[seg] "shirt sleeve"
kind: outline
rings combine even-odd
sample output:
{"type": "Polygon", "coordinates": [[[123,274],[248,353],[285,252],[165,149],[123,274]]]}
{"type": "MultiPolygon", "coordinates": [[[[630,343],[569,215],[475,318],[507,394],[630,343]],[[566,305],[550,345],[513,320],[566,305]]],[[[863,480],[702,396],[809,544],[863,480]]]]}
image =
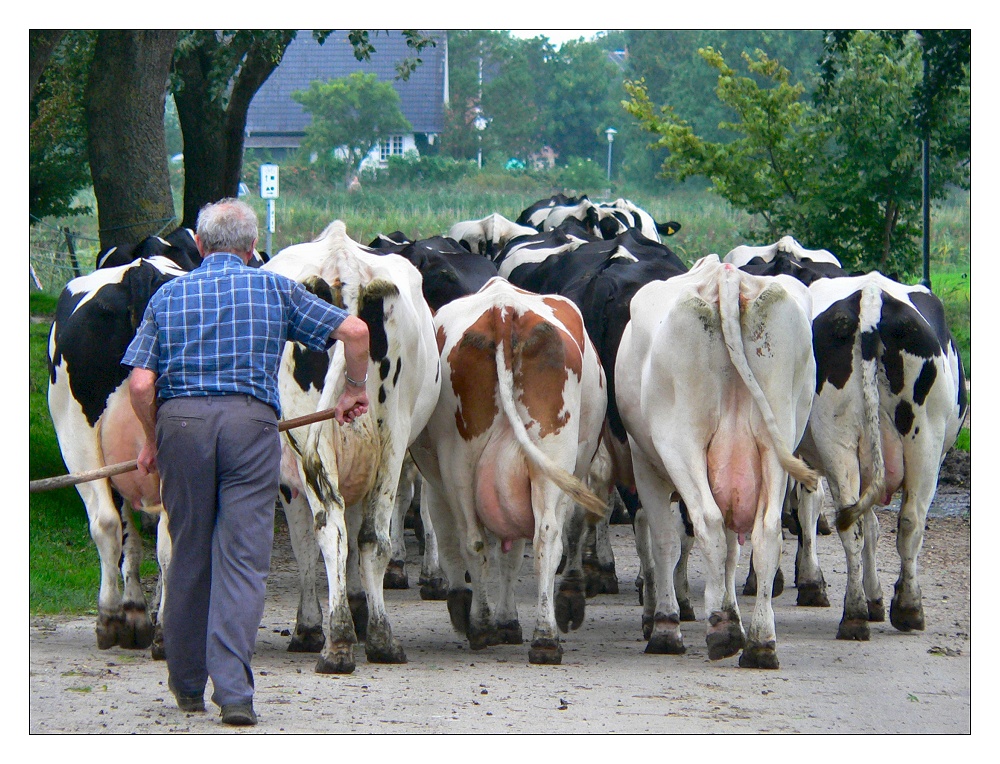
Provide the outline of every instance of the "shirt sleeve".
{"type": "Polygon", "coordinates": [[[349,314],[344,310],[317,297],[307,290],[299,283],[292,281],[289,294],[290,312],[288,339],[299,342],[314,350],[320,351],[328,349],[333,343],[331,335],[349,314]]]}
{"type": "Polygon", "coordinates": [[[159,341],[157,325],[151,307],[147,305],[142,322],[121,361],[121,365],[133,368],[142,368],[153,371],[158,373],[159,351],[159,341]]]}

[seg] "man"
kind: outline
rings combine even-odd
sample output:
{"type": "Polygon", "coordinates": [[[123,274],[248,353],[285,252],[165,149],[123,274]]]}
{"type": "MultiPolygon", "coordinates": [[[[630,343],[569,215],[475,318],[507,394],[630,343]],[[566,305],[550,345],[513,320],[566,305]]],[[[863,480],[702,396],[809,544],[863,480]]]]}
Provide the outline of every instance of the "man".
{"type": "Polygon", "coordinates": [[[173,553],[167,577],[163,624],[170,687],[182,711],[205,711],[203,694],[209,675],[215,688],[211,699],[221,707],[223,724],[255,725],[251,660],[262,614],[273,539],[274,508],[279,486],[280,466],[278,368],[286,340],[299,341],[314,350],[327,350],[336,339],[345,344],[345,387],[335,407],[336,421],[345,425],[367,411],[368,328],[362,320],[313,296],[304,287],[282,276],[248,266],[257,241],[257,216],[246,203],[226,198],[200,210],[195,238],[204,262],[197,269],[164,285],[152,296],[137,334],[121,362],[131,369],[129,395],[147,438],[137,460],[140,475],[159,470],[162,499],[168,514],[173,553]]]}

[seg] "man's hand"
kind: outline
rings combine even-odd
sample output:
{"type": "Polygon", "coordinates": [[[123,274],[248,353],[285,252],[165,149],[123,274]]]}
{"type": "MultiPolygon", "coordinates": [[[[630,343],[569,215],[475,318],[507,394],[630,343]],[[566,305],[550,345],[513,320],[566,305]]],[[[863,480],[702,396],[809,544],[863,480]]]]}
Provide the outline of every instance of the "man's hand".
{"type": "Polygon", "coordinates": [[[137,458],[137,468],[140,475],[145,476],[157,471],[156,458],[156,449],[155,442],[151,442],[147,440],[143,446],[137,458]]]}
{"type": "Polygon", "coordinates": [[[359,416],[367,412],[369,407],[369,400],[365,388],[347,385],[336,404],[334,416],[337,422],[343,425],[351,422],[359,416]]]}

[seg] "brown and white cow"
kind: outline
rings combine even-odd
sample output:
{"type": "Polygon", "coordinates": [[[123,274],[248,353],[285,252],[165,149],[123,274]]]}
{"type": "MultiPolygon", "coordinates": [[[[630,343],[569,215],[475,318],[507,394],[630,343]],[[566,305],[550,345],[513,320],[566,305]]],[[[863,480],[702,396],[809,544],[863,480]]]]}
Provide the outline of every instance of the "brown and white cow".
{"type": "Polygon", "coordinates": [[[815,379],[810,326],[811,304],[808,289],[790,277],[761,278],[747,274],[711,255],[699,260],[688,273],[643,286],[631,301],[631,320],[623,333],[615,368],[617,403],[630,442],[636,486],[648,520],[654,564],[653,622],[647,653],[684,653],[679,608],[673,578],[680,557],[684,529],[674,497],[685,503],[696,540],[707,559],[705,602],[709,659],[718,660],[742,650],[741,667],[778,668],[773,611],[769,586],[758,594],[749,630],[744,634],[735,592],[735,576],[740,544],[750,533],[761,580],[772,581],[781,554],[781,513],[788,475],[814,489],[818,476],[792,454],[806,428],[815,379]]]}
{"type": "MultiPolygon", "coordinates": [[[[321,673],[351,673],[354,669],[355,621],[366,640],[366,656],[370,662],[405,663],[404,650],[393,635],[384,602],[383,580],[390,553],[390,522],[406,449],[425,425],[437,401],[441,375],[431,312],[421,292],[421,275],[409,262],[394,254],[378,254],[348,238],[343,221],[333,221],[315,241],[286,247],[264,266],[305,284],[315,292],[363,319],[369,327],[370,355],[367,383],[370,411],[344,427],[331,420],[284,433],[281,497],[299,564],[302,592],[293,649],[310,650],[322,637],[322,615],[315,589],[316,542],[323,554],[329,585],[329,629],[315,670],[321,673]],[[357,564],[347,558],[357,543],[357,564]]],[[[287,343],[278,377],[283,417],[295,417],[332,407],[344,386],[344,350],[338,342],[326,353],[311,353],[295,343],[287,343]]]]}
{"type": "Polygon", "coordinates": [[[560,663],[562,654],[555,611],[553,588],[562,550],[562,529],[575,501],[601,517],[605,503],[583,485],[599,442],[606,405],[606,381],[595,349],[587,335],[580,312],[572,302],[559,296],[543,296],[520,290],[499,277],[490,280],[479,292],[444,305],[434,317],[442,368],[441,397],[427,427],[410,450],[424,478],[421,500],[429,508],[437,531],[441,561],[450,583],[449,610],[455,629],[467,635],[474,650],[501,641],[520,643],[521,635],[511,588],[520,566],[524,540],[532,541],[538,590],[536,620],[529,657],[531,663],[560,663]],[[486,593],[492,544],[497,546],[502,598],[494,614],[486,593]],[[463,585],[466,569],[471,579],[471,591],[463,585]]]}

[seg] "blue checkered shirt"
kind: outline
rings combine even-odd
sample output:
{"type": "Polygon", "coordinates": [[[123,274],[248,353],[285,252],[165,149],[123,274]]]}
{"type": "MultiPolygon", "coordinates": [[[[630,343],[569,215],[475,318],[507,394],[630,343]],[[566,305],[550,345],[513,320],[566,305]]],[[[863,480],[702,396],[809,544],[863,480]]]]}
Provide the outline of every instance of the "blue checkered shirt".
{"type": "Polygon", "coordinates": [[[194,271],[165,283],[150,299],[141,324],[121,363],[126,366],[148,369],[157,373],[156,390],[160,401],[175,397],[247,393],[271,405],[280,416],[277,378],[281,355],[287,340],[300,342],[313,350],[325,350],[333,344],[330,335],[348,315],[344,310],[318,299],[298,283],[276,273],[246,266],[235,254],[213,253],[194,271]]]}

